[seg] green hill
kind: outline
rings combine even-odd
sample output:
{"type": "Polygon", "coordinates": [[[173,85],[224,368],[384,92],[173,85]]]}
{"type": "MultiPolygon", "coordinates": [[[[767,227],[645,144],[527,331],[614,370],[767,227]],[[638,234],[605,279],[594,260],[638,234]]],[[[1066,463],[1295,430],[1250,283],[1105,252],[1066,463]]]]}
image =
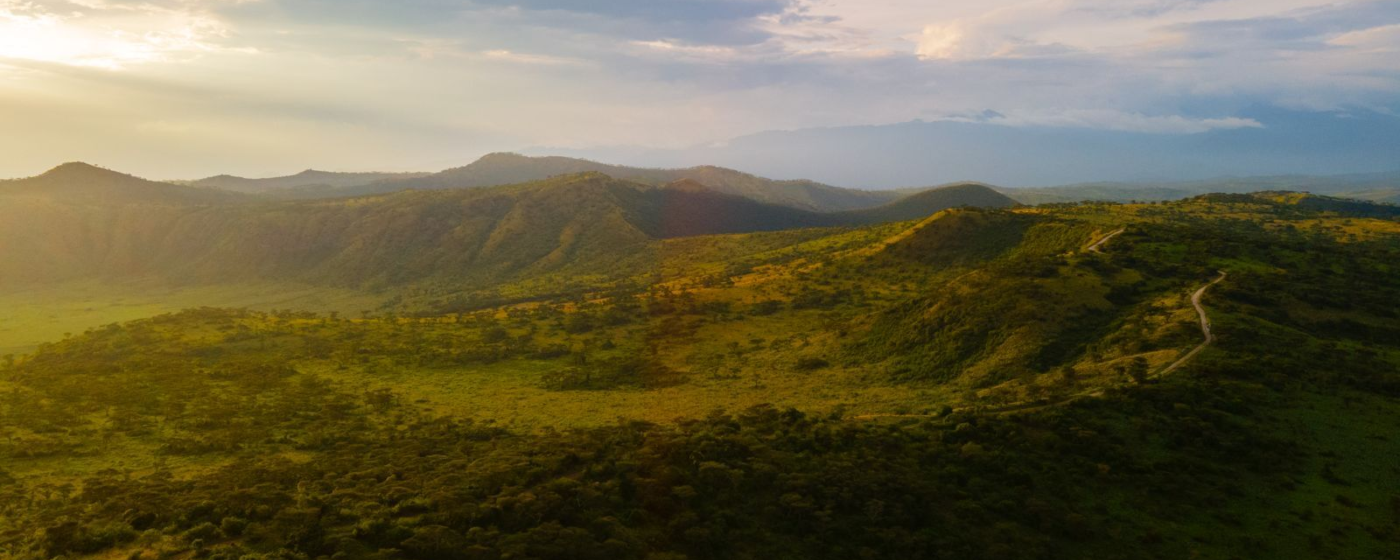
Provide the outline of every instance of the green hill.
{"type": "Polygon", "coordinates": [[[113,199],[90,196],[91,182],[66,183],[65,172],[44,177],[51,199],[44,203],[0,207],[9,218],[0,224],[0,251],[11,256],[0,263],[0,278],[11,284],[80,279],[158,277],[182,284],[240,281],[294,281],[336,286],[386,286],[432,281],[473,289],[547,273],[603,275],[618,279],[637,274],[661,238],[856,225],[919,217],[953,205],[984,203],[1004,204],[1008,201],[978,187],[933,191],[866,212],[824,214],[718,193],[690,180],[656,188],[595,173],[568,175],[531,183],[490,188],[410,191],[361,198],[178,207],[152,201],[181,200],[176,194],[208,196],[210,200],[243,200],[235,195],[130,179],[136,188],[106,189],[102,193],[123,192],[122,204],[100,205],[113,199]]]}
{"type": "MultiPolygon", "coordinates": [[[[581,289],[528,301],[387,307],[356,315],[202,308],[94,328],[0,362],[0,553],[15,558],[345,558],[386,559],[1057,558],[1241,559],[1390,558],[1400,537],[1396,508],[1400,420],[1400,223],[1382,207],[1293,194],[1211,195],[1162,204],[947,209],[915,222],[676,237],[666,232],[724,230],[731,215],[766,224],[824,216],[721,194],[687,182],[660,190],[591,173],[513,186],[201,209],[180,232],[150,238],[199,248],[181,254],[339,277],[518,271],[517,281],[550,283],[566,276],[581,289]],[[618,274],[640,276],[631,286],[610,281],[618,274]],[[1213,328],[1205,338],[1197,304],[1213,328]]],[[[404,291],[427,302],[450,295],[423,284],[404,291]]]]}
{"type": "Polygon", "coordinates": [[[950,185],[925,189],[878,207],[842,213],[858,223],[872,223],[913,220],[922,219],[945,209],[963,207],[994,208],[1006,208],[1018,205],[1016,201],[984,185],[968,183],[950,185]]]}

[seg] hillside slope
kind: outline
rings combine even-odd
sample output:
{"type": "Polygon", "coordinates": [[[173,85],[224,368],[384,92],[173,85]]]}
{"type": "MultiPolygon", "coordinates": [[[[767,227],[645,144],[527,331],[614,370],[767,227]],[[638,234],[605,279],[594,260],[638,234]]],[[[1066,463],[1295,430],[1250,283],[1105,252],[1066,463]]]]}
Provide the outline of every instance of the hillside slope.
{"type": "MultiPolygon", "coordinates": [[[[690,180],[655,188],[590,172],[523,184],[489,188],[410,191],[361,198],[255,203],[214,207],[161,204],[93,204],[91,200],[153,200],[146,192],[204,194],[195,188],[136,181],[129,192],[121,188],[100,190],[107,198],[88,196],[85,183],[62,187],[75,192],[41,201],[0,205],[0,255],[0,282],[16,284],[89,278],[156,277],[187,283],[263,280],[296,281],[338,286],[395,285],[435,279],[460,286],[478,286],[547,273],[599,274],[617,277],[633,273],[661,238],[854,225],[921,217],[950,206],[981,202],[1007,204],[1004,199],[981,187],[933,191],[869,212],[815,213],[714,191],[690,180]]],[[[214,200],[238,197],[211,190],[214,200]]]]}
{"type": "MultiPolygon", "coordinates": [[[[1391,558],[1400,536],[1396,507],[1400,420],[1399,222],[1372,209],[1293,195],[1211,195],[1167,204],[1069,206],[999,210],[951,209],[910,224],[662,240],[679,273],[627,291],[608,284],[529,304],[345,317],[287,310],[264,312],[204,308],[90,329],[0,363],[0,553],[22,560],[66,558],[662,559],[1031,558],[1313,560],[1391,558]],[[1192,296],[1223,272],[1203,303],[1216,340],[1196,356],[1202,333],[1192,296]],[[1181,356],[1195,356],[1177,371],[1158,369],[1181,356]]],[[[365,206],[378,222],[415,221],[450,240],[458,206],[491,205],[488,237],[526,235],[534,218],[569,219],[550,202],[561,187],[579,195],[566,201],[589,221],[624,212],[616,231],[645,232],[624,214],[679,194],[729,199],[690,184],[652,190],[593,174],[478,192],[482,200],[444,191],[275,207],[290,213],[322,205],[365,206]],[[424,207],[411,202],[425,195],[445,203],[424,207]]],[[[413,246],[388,239],[376,252],[413,246]]]]}

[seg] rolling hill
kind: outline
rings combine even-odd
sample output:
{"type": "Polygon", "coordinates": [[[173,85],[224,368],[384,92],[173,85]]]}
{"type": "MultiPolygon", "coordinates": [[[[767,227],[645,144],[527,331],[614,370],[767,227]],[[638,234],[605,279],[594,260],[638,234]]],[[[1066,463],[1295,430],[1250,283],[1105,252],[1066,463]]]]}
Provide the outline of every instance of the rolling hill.
{"type": "Polygon", "coordinates": [[[856,223],[875,223],[921,219],[942,210],[960,207],[1005,208],[1017,205],[1017,201],[985,185],[977,183],[961,183],[919,190],[902,198],[878,207],[841,213],[856,223]]]}
{"type": "Polygon", "coordinates": [[[733,217],[768,224],[829,217],[723,194],[686,181],[661,190],[588,172],[508,187],[399,193],[354,199],[201,208],[179,232],[149,237],[156,248],[191,243],[176,253],[347,279],[357,273],[514,270],[540,282],[565,269],[582,289],[538,300],[451,308],[381,308],[353,318],[302,311],[199,308],[89,329],[0,360],[0,551],[16,559],[87,558],[643,559],[1052,558],[1240,559],[1391,558],[1400,532],[1395,507],[1400,409],[1399,223],[1388,207],[1293,193],[1217,194],[1158,204],[949,209],[912,223],[666,238],[671,230],[723,230],[733,217]],[[626,288],[585,272],[586,254],[608,274],[642,261],[649,280],[626,288]],[[1199,308],[1214,327],[1204,346],[1199,308]]]}
{"type": "Polygon", "coordinates": [[[41,203],[0,204],[0,253],[11,256],[0,263],[0,282],[13,284],[94,278],[157,277],[181,283],[214,283],[236,281],[294,281],[335,286],[399,285],[430,281],[475,288],[550,273],[624,277],[646,266],[658,240],[687,236],[857,225],[922,218],[945,208],[968,205],[1009,206],[1014,202],[982,186],[969,185],[930,191],[864,212],[818,213],[719,192],[687,179],[658,188],[588,172],[517,185],[470,189],[414,190],[366,197],[299,201],[265,201],[233,205],[174,205],[165,201],[205,194],[215,200],[244,200],[245,196],[143,181],[104,171],[108,184],[90,177],[92,167],[75,186],[62,182],[69,169],[41,178],[51,198],[41,203]],[[103,193],[106,197],[94,199],[88,191],[103,193]],[[125,201],[105,206],[93,201],[125,201]]]}

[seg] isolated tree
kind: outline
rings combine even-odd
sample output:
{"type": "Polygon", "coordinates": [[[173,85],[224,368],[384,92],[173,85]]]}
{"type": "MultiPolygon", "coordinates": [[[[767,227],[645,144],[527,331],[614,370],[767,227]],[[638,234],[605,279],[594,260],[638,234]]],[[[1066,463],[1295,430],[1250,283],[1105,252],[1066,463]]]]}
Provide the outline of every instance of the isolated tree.
{"type": "Polygon", "coordinates": [[[1139,356],[1133,358],[1126,370],[1127,375],[1136,383],[1141,384],[1146,383],[1149,371],[1149,364],[1145,358],[1139,356]]]}

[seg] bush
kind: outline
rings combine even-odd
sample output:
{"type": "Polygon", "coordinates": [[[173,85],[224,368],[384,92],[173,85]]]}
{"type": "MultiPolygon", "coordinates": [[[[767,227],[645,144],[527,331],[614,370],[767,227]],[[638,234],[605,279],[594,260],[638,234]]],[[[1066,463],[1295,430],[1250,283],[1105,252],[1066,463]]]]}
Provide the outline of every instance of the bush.
{"type": "Polygon", "coordinates": [[[224,518],[221,522],[219,527],[221,532],[227,536],[234,537],[241,535],[248,525],[248,521],[242,518],[230,516],[224,518]]]}
{"type": "Polygon", "coordinates": [[[830,366],[830,363],[825,359],[814,357],[804,357],[799,359],[798,359],[795,365],[795,369],[799,371],[813,371],[826,368],[830,366]]]}

